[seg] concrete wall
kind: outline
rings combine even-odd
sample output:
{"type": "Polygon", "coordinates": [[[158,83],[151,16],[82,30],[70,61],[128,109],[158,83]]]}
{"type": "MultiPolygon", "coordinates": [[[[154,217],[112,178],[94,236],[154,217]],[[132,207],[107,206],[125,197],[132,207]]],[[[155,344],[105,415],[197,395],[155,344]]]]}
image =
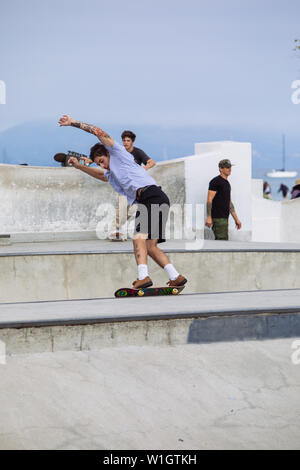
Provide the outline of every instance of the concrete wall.
{"type": "Polygon", "coordinates": [[[252,237],[252,241],[269,242],[282,242],[286,243],[293,242],[300,242],[300,198],[294,200],[282,201],[274,201],[263,198],[263,180],[259,179],[252,179],[252,222],[253,226],[252,237]]]}
{"type": "MultiPolygon", "coordinates": [[[[78,238],[83,239],[96,237],[96,228],[101,218],[97,210],[101,204],[112,204],[107,220],[109,226],[114,216],[114,208],[117,195],[108,185],[72,168],[29,167],[0,164],[0,234],[11,234],[11,240],[16,242],[53,240],[78,238]]],[[[185,204],[193,204],[193,226],[195,230],[195,204],[202,205],[201,227],[204,226],[208,182],[218,174],[218,161],[226,156],[235,164],[229,179],[232,189],[232,198],[238,215],[242,223],[242,231],[237,231],[230,216],[230,240],[248,240],[266,242],[300,242],[300,224],[299,220],[300,199],[282,202],[263,199],[262,180],[251,180],[251,144],[234,142],[195,143],[195,154],[188,157],[158,163],[150,172],[168,195],[172,205],[176,204],[183,208],[185,204]]],[[[206,238],[213,237],[212,232],[206,229],[206,238]]]]}
{"type": "MultiPolygon", "coordinates": [[[[0,302],[21,302],[51,300],[62,300],[112,297],[118,288],[130,285],[136,277],[136,266],[133,254],[129,253],[71,254],[21,256],[0,256],[0,302]]],[[[246,252],[233,251],[228,253],[221,250],[217,252],[175,252],[169,253],[170,258],[180,273],[187,275],[188,281],[184,293],[219,292],[272,289],[283,289],[300,288],[300,252],[274,252],[270,251],[246,252]]],[[[168,279],[164,271],[149,259],[149,271],[156,286],[165,285],[168,279]]]]}
{"type": "Polygon", "coordinates": [[[263,198],[263,180],[259,179],[253,179],[252,182],[252,241],[269,242],[281,242],[281,211],[282,205],[280,201],[274,201],[263,198]]]}
{"type": "Polygon", "coordinates": [[[115,203],[116,196],[111,187],[72,168],[27,167],[15,165],[8,165],[0,164],[0,221],[1,233],[31,232],[35,233],[46,232],[73,231],[82,231],[95,229],[97,222],[96,211],[98,206],[103,199],[115,203]]]}
{"type": "MultiPolygon", "coordinates": [[[[26,167],[22,166],[0,164],[0,234],[13,234],[12,239],[16,241],[32,241],[58,239],[58,235],[61,234],[60,238],[66,239],[66,233],[70,233],[70,238],[75,238],[76,232],[81,233],[80,238],[87,232],[91,231],[96,238],[95,230],[100,218],[97,213],[100,204],[111,203],[114,208],[117,195],[108,184],[95,179],[73,168],[26,167]]],[[[183,206],[185,202],[185,189],[184,162],[171,161],[166,165],[160,165],[150,171],[169,196],[171,204],[179,204],[183,206]]],[[[112,211],[110,221],[115,215],[112,211]]]]}
{"type": "MultiPolygon", "coordinates": [[[[12,239],[16,241],[30,241],[51,239],[66,238],[66,232],[72,238],[81,233],[91,232],[93,237],[100,217],[97,211],[100,204],[112,203],[115,207],[116,195],[108,184],[97,180],[73,168],[28,167],[2,164],[0,168],[0,234],[13,234],[12,239]]],[[[231,239],[246,240],[251,239],[251,145],[246,143],[226,142],[215,142],[202,144],[195,144],[195,156],[158,163],[156,167],[149,171],[169,196],[171,204],[177,204],[183,207],[185,203],[205,205],[209,180],[219,174],[218,162],[221,158],[228,157],[236,164],[230,177],[233,199],[239,216],[243,223],[243,231],[237,232],[232,221],[230,227],[231,239]]],[[[204,212],[200,223],[204,226],[204,212]]],[[[110,221],[114,215],[113,209],[110,214],[110,221]]]]}

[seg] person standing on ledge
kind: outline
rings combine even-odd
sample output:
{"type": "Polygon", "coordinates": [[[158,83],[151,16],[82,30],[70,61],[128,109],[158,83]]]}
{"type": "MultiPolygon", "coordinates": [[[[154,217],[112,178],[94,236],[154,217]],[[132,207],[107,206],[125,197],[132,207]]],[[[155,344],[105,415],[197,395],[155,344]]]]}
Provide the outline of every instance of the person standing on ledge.
{"type": "Polygon", "coordinates": [[[228,178],[231,173],[232,164],[229,159],[224,159],[219,162],[219,167],[220,175],[212,179],[209,184],[207,200],[207,216],[205,225],[213,230],[216,240],[228,240],[228,222],[229,214],[231,214],[235,221],[236,227],[239,231],[242,225],[235,211],[234,205],[231,200],[231,187],[228,178]]]}
{"type": "Polygon", "coordinates": [[[157,244],[165,241],[164,235],[170,204],[167,196],[156,183],[156,182],[145,170],[135,163],[130,153],[99,127],[77,121],[65,114],[59,121],[60,126],[72,126],[83,130],[97,136],[103,145],[98,143],[93,146],[90,153],[90,158],[103,169],[92,168],[79,164],[76,158],[68,160],[74,167],[102,181],[108,181],[117,192],[126,196],[130,205],[138,201],[138,210],[136,216],[136,223],[135,234],[133,238],[133,246],[138,269],[138,279],[132,283],[135,289],[149,287],[153,285],[148,273],[147,254],[161,267],[165,270],[169,277],[168,285],[172,287],[181,286],[187,282],[186,278],[177,272],[164,252],[158,248],[157,244]]]}
{"type": "MultiPolygon", "coordinates": [[[[125,240],[126,236],[120,232],[120,227],[122,227],[128,219],[130,217],[134,216],[136,212],[136,205],[131,206],[129,205],[126,197],[120,194],[118,195],[116,206],[116,210],[115,217],[112,224],[110,231],[111,232],[109,237],[111,240],[118,241],[125,240]]],[[[141,149],[133,145],[137,136],[133,132],[129,130],[124,130],[121,136],[123,144],[125,148],[129,153],[133,155],[135,162],[139,165],[143,165],[144,170],[148,170],[154,166],[155,166],[156,162],[152,159],[141,149]]]]}

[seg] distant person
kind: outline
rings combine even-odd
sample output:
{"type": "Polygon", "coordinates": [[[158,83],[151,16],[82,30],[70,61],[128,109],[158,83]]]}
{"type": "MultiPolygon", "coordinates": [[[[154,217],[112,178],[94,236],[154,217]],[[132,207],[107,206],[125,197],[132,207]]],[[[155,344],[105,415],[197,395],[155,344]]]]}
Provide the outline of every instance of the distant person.
{"type": "Polygon", "coordinates": [[[295,199],[300,197],[300,179],[299,179],[297,180],[296,180],[295,184],[292,189],[291,194],[291,199],[295,199]]]}
{"type": "MultiPolygon", "coordinates": [[[[129,206],[126,196],[118,195],[117,200],[115,217],[112,223],[110,231],[111,232],[109,238],[112,240],[117,241],[126,240],[126,236],[120,232],[120,228],[124,225],[128,218],[135,216],[137,206],[135,205],[129,206]]],[[[137,136],[133,132],[129,130],[125,130],[121,135],[123,145],[127,151],[133,156],[135,162],[139,165],[143,166],[144,169],[147,170],[155,166],[156,162],[152,159],[141,149],[133,145],[137,136]]]]}
{"type": "Polygon", "coordinates": [[[278,193],[281,192],[282,192],[283,199],[286,199],[287,197],[288,191],[289,193],[289,189],[286,185],[282,184],[281,183],[279,190],[278,189],[278,193]]]}
{"type": "Polygon", "coordinates": [[[207,200],[207,216],[205,225],[213,230],[216,240],[228,240],[228,223],[229,215],[231,214],[235,221],[236,227],[239,231],[242,225],[235,211],[234,206],[231,200],[231,186],[227,179],[231,173],[232,164],[229,159],[224,159],[219,162],[219,167],[220,175],[212,179],[209,184],[207,200]]]}
{"type": "Polygon", "coordinates": [[[271,199],[271,190],[270,186],[268,182],[264,182],[263,185],[263,197],[267,199],[271,199]]]}

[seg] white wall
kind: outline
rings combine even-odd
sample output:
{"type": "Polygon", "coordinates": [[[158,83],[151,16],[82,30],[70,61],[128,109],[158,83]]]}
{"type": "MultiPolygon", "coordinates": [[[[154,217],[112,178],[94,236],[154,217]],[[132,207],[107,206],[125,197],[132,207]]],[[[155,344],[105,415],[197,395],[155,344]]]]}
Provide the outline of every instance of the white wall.
{"type": "Polygon", "coordinates": [[[286,242],[300,242],[300,198],[298,198],[293,200],[282,202],[282,206],[281,241],[286,242]]]}
{"type": "Polygon", "coordinates": [[[253,179],[252,182],[252,241],[267,242],[281,242],[281,201],[274,201],[263,198],[263,179],[253,179]]]}

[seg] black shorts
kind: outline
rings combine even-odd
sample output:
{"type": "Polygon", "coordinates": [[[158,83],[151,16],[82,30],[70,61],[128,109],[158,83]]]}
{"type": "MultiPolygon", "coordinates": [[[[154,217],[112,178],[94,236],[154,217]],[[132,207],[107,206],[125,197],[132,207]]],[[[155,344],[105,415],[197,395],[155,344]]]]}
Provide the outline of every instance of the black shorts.
{"type": "Polygon", "coordinates": [[[157,186],[153,185],[148,187],[142,192],[138,201],[138,204],[135,221],[135,233],[139,233],[148,234],[148,239],[158,239],[158,243],[166,242],[165,235],[165,229],[169,213],[170,203],[166,194],[157,186]]]}

